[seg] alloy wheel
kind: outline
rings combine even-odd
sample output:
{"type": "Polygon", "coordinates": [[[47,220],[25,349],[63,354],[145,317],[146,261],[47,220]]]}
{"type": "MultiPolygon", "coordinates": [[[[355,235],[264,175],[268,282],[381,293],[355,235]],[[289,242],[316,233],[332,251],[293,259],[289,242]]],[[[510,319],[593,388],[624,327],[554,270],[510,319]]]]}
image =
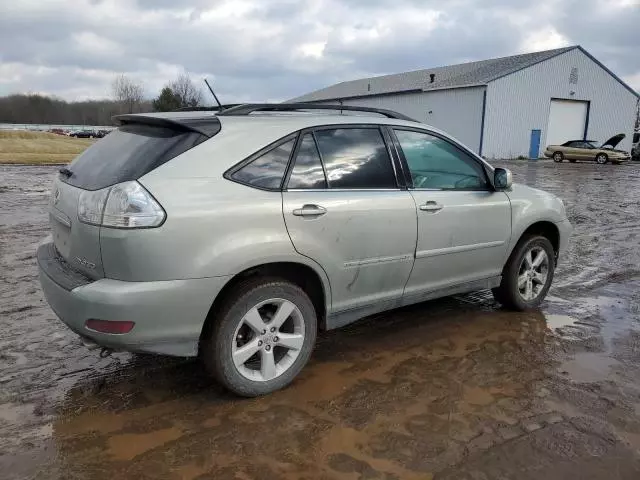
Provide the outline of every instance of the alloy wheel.
{"type": "Polygon", "coordinates": [[[518,290],[520,295],[525,301],[529,302],[536,299],[540,295],[546,284],[549,271],[549,258],[546,252],[542,247],[536,246],[527,251],[523,258],[519,269],[518,278],[518,290]]]}
{"type": "Polygon", "coordinates": [[[263,382],[270,381],[286,372],[294,363],[298,357],[303,346],[305,338],[305,327],[302,314],[296,305],[290,301],[278,298],[273,298],[259,303],[249,310],[244,316],[236,329],[232,339],[232,358],[234,364],[241,375],[249,380],[263,382]]]}

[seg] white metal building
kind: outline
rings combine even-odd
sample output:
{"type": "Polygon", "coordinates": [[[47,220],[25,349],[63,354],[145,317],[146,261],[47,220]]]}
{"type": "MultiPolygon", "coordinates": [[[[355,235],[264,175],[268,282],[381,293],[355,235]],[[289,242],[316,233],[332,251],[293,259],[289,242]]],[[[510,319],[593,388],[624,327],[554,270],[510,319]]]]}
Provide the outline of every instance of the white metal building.
{"type": "Polygon", "coordinates": [[[540,157],[546,145],[577,139],[604,141],[618,133],[625,133],[626,137],[617,148],[630,150],[639,94],[579,45],[558,49],[455,65],[343,82],[290,100],[296,102],[337,103],[391,109],[448,132],[475,151],[488,158],[540,157]]]}

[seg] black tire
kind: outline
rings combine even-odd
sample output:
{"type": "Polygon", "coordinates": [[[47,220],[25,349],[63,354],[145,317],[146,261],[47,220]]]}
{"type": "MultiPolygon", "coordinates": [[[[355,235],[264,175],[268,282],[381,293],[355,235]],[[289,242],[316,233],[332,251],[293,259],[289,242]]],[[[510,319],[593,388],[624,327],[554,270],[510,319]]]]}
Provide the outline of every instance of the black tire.
{"type": "Polygon", "coordinates": [[[559,151],[557,151],[553,153],[552,157],[555,163],[560,163],[563,161],[564,157],[563,153],[559,151]]]}
{"type": "Polygon", "coordinates": [[[577,160],[573,159],[569,159],[569,162],[572,163],[576,163],[577,160]]]}
{"type": "Polygon", "coordinates": [[[543,301],[551,285],[555,268],[555,256],[552,244],[546,237],[539,235],[524,235],[514,249],[503,269],[501,282],[500,286],[492,290],[495,299],[505,307],[519,311],[524,311],[537,308],[543,301]],[[548,263],[546,280],[540,291],[534,299],[528,301],[523,298],[518,287],[518,279],[523,262],[525,254],[534,248],[542,248],[547,255],[548,263]]]}
{"type": "Polygon", "coordinates": [[[608,163],[609,159],[608,160],[608,155],[604,153],[599,153],[595,158],[595,162],[598,164],[604,165],[604,164],[608,163]]]}
{"type": "Polygon", "coordinates": [[[283,388],[292,382],[308,361],[314,348],[317,331],[317,318],[313,304],[305,292],[297,286],[285,280],[277,278],[258,278],[239,284],[230,294],[211,320],[211,325],[203,333],[200,349],[200,357],[209,372],[224,386],[235,394],[246,397],[253,397],[270,393],[283,388]],[[246,378],[235,365],[232,356],[232,344],[236,330],[247,312],[255,306],[268,299],[282,299],[292,302],[301,313],[305,331],[303,344],[295,361],[282,373],[271,380],[259,381],[246,378]]]}

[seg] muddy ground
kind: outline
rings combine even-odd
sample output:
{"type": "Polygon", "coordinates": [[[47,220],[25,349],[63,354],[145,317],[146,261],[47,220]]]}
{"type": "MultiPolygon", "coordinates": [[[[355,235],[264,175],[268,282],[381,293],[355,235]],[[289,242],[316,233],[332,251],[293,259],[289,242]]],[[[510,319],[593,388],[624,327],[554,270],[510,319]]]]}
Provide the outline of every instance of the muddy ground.
{"type": "Polygon", "coordinates": [[[621,166],[540,162],[511,162],[515,180],[551,191],[563,197],[575,229],[568,254],[562,258],[549,296],[540,312],[516,313],[500,310],[487,292],[430,302],[379,316],[338,331],[322,334],[310,365],[290,388],[260,399],[244,400],[232,397],[210,382],[196,362],[120,353],[104,359],[79,344],[75,336],[59,323],[44,301],[37,280],[34,252],[38,241],[47,234],[46,202],[54,167],[0,167],[0,477],[56,479],[273,479],[277,478],[366,479],[640,479],[640,163],[621,166]]]}

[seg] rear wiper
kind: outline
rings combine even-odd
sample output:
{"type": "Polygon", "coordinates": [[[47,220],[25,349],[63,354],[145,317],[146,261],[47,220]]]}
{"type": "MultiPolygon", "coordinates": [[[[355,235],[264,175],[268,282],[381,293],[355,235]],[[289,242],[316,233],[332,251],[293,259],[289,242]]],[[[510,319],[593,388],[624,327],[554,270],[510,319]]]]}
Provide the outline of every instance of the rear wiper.
{"type": "Polygon", "coordinates": [[[63,175],[68,178],[72,176],[73,174],[73,172],[67,168],[65,167],[59,169],[59,173],[63,175]]]}

